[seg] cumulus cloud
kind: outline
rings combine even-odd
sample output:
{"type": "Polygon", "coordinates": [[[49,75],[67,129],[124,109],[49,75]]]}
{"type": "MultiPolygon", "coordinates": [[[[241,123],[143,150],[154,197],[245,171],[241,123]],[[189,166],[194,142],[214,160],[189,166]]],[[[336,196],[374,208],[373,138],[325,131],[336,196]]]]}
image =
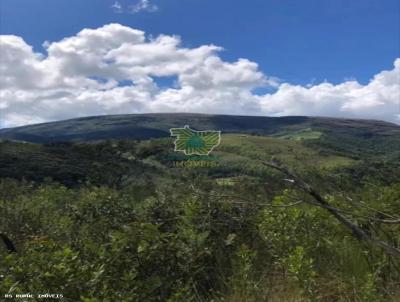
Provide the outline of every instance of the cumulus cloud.
{"type": "Polygon", "coordinates": [[[9,35],[0,36],[1,61],[0,70],[0,126],[14,126],[91,115],[154,112],[188,112],[259,115],[315,115],[380,119],[400,123],[400,59],[395,60],[393,69],[380,72],[373,77],[368,84],[363,85],[352,79],[337,85],[325,83],[302,86],[281,82],[260,71],[256,63],[245,59],[229,62],[222,60],[219,53],[223,48],[213,45],[204,45],[193,48],[183,47],[179,37],[163,35],[153,38],[141,31],[117,24],[110,24],[96,29],[85,29],[73,36],[54,42],[44,42],[46,53],[36,53],[21,37],[9,35]],[[255,94],[255,89],[272,87],[275,93],[255,94]],[[163,79],[175,78],[174,85],[167,87],[159,82],[163,79]]]}
{"type": "Polygon", "coordinates": [[[306,87],[284,83],[280,85],[276,93],[258,97],[263,111],[273,115],[324,115],[338,117],[369,118],[374,119],[380,119],[400,123],[400,60],[399,58],[394,61],[394,69],[381,72],[374,76],[367,85],[362,85],[353,79],[337,85],[326,83],[306,87]]]}

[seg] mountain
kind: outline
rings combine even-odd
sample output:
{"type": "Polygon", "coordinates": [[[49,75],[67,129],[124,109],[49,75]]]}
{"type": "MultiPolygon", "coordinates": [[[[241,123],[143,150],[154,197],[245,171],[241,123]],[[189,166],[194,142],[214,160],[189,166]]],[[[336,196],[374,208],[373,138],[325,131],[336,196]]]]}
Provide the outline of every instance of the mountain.
{"type": "Polygon", "coordinates": [[[278,136],[289,138],[313,137],[317,138],[322,134],[342,135],[365,139],[388,137],[398,138],[400,134],[400,126],[382,121],[297,116],[279,117],[245,116],[216,115],[175,113],[168,114],[143,114],[113,115],[86,117],[54,122],[12,128],[0,129],[0,139],[10,139],[38,143],[63,142],[78,142],[111,139],[144,139],[166,137],[170,136],[169,128],[180,127],[188,125],[193,129],[200,130],[217,130],[223,133],[242,133],[259,135],[278,136]]]}

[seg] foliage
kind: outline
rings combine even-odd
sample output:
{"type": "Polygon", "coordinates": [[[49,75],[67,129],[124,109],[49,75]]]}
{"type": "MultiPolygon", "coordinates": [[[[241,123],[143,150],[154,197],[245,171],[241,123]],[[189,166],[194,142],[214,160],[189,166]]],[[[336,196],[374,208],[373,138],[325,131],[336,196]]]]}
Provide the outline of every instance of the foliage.
{"type": "Polygon", "coordinates": [[[41,145],[11,142],[0,142],[0,230],[14,242],[18,252],[9,254],[0,243],[0,294],[47,293],[61,293],[66,301],[150,301],[184,302],[189,301],[241,302],[278,301],[396,301],[400,295],[400,260],[383,253],[381,249],[356,239],[325,210],[306,203],[309,199],[280,174],[259,164],[259,160],[267,160],[272,156],[288,164],[316,187],[332,205],[340,209],[363,230],[395,246],[400,246],[400,225],[382,223],[382,214],[398,216],[400,212],[399,168],[391,153],[362,154],[356,159],[348,152],[327,149],[314,140],[300,141],[257,136],[224,135],[221,147],[215,154],[218,166],[208,169],[173,168],[168,158],[171,142],[163,139],[146,141],[106,141],[90,144],[55,144],[41,145]]]}

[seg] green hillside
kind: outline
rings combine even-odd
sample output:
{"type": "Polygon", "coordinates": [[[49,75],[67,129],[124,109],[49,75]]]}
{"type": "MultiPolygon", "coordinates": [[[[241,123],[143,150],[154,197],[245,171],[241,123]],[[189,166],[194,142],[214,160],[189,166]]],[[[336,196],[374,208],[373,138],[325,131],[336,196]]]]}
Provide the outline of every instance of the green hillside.
{"type": "Polygon", "coordinates": [[[81,118],[55,122],[39,124],[7,129],[0,129],[0,138],[4,138],[36,142],[73,141],[84,141],[106,139],[139,139],[165,137],[170,135],[169,129],[189,125],[192,129],[203,130],[219,130],[226,133],[242,133],[264,135],[282,135],[304,131],[331,132],[356,136],[360,138],[373,138],[377,136],[400,136],[400,127],[394,124],[379,121],[342,119],[315,117],[303,117],[299,116],[283,117],[241,116],[194,114],[171,114],[141,114],[98,116],[81,118]]]}
{"type": "Polygon", "coordinates": [[[171,302],[271,302],[278,301],[397,302],[400,298],[400,254],[392,254],[368,237],[378,239],[394,249],[400,249],[400,126],[375,121],[296,117],[277,118],[167,114],[163,115],[133,115],[86,118],[32,126],[0,130],[0,293],[22,294],[32,292],[62,293],[63,301],[74,302],[126,301],[171,302]],[[190,125],[192,129],[222,131],[220,143],[209,155],[189,155],[174,151],[176,137],[170,137],[169,128],[190,125]],[[312,194],[300,186],[296,178],[265,164],[272,161],[293,171],[313,188],[312,194]],[[367,237],[361,237],[333,215],[332,211],[343,216],[367,237]],[[316,194],[327,204],[328,209],[317,203],[316,194]],[[4,244],[4,235],[14,245],[4,244]]]}
{"type": "Polygon", "coordinates": [[[224,133],[239,133],[249,135],[270,136],[281,139],[301,141],[303,144],[330,154],[334,152],[339,156],[351,157],[356,160],[362,157],[400,159],[400,126],[393,124],[379,121],[342,119],[315,117],[266,117],[190,114],[133,114],[129,115],[97,116],[5,129],[0,129],[0,139],[7,139],[38,143],[65,142],[90,142],[111,139],[129,139],[143,140],[153,138],[169,137],[171,128],[178,128],[187,125],[196,130],[212,130],[224,133]]]}

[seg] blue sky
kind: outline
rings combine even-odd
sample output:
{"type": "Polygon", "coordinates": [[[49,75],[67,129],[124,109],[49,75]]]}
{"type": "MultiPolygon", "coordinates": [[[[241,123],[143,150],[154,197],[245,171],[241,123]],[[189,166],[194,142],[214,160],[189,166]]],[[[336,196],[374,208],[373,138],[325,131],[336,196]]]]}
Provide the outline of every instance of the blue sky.
{"type": "MultiPolygon", "coordinates": [[[[217,57],[225,63],[224,68],[242,58],[257,64],[256,71],[251,64],[239,66],[256,73],[260,72],[266,77],[278,78],[282,85],[274,97],[268,95],[278,90],[277,86],[255,84],[235,93],[243,94],[266,95],[261,99],[254,99],[235,113],[254,114],[261,105],[266,114],[307,114],[307,104],[293,104],[293,110],[285,110],[269,103],[279,103],[292,104],[288,101],[300,93],[300,99],[313,96],[318,103],[322,95],[331,96],[338,88],[343,95],[337,108],[330,113],[333,101],[323,108],[317,103],[309,114],[340,116],[357,116],[356,111],[360,112],[359,117],[378,118],[397,122],[397,115],[388,117],[386,113],[398,109],[393,92],[386,100],[368,99],[366,105],[358,99],[349,100],[344,98],[356,98],[360,95],[371,95],[370,90],[376,91],[381,82],[369,85],[371,79],[386,70],[391,71],[390,81],[385,78],[384,85],[388,84],[395,93],[398,86],[392,86],[398,74],[397,67],[393,69],[396,58],[400,57],[400,2],[396,0],[365,0],[361,1],[335,0],[249,0],[243,1],[219,0],[7,0],[0,0],[0,34],[6,36],[12,35],[19,37],[35,51],[47,56],[47,49],[43,45],[43,41],[58,42],[65,38],[72,37],[85,28],[98,29],[108,24],[114,23],[144,32],[147,39],[161,35],[180,36],[181,40],[179,48],[195,49],[205,45],[217,45],[225,50],[218,50],[217,57]],[[349,84],[344,88],[339,85],[354,79],[360,86],[349,84]],[[331,83],[332,87],[324,87],[323,82],[331,83]],[[303,91],[297,91],[296,85],[303,87],[303,91]],[[376,110],[371,107],[380,105],[380,109],[376,110]],[[306,89],[315,86],[315,89],[306,89]],[[375,116],[374,111],[380,114],[375,116]]],[[[163,76],[149,74],[160,90],[171,88],[184,88],[188,70],[163,76]]],[[[6,100],[11,118],[2,124],[11,125],[75,116],[71,115],[56,115],[26,120],[22,116],[15,118],[17,109],[11,109],[10,101],[6,100]]],[[[132,112],[153,111],[157,108],[161,111],[171,110],[171,106],[146,107],[142,104],[137,104],[132,112]]],[[[25,48],[20,42],[11,40],[4,44],[11,45],[10,56],[16,55],[15,47],[25,48]]],[[[107,112],[104,108],[92,114],[118,113],[122,108],[107,112]]],[[[119,82],[128,87],[132,77],[119,82]]],[[[78,115],[91,114],[90,110],[82,110],[78,115]]],[[[86,78],[95,79],[98,74],[92,74],[86,78]]],[[[252,77],[256,83],[260,80],[256,74],[252,77]]],[[[221,90],[217,90],[211,93],[216,96],[221,90]]],[[[239,82],[232,80],[231,87],[239,82]]],[[[35,104],[36,96],[30,100],[35,104]]],[[[221,113],[231,113],[223,109],[221,113]]],[[[169,96],[177,91],[171,90],[169,96]]]]}
{"type": "MultiPolygon", "coordinates": [[[[314,81],[319,82],[326,80],[336,84],[346,78],[355,78],[364,84],[377,72],[391,67],[395,58],[400,56],[400,2],[395,0],[369,0],[359,1],[337,0],[248,0],[244,1],[220,0],[153,0],[159,9],[155,12],[142,12],[137,14],[115,13],[110,7],[116,1],[104,0],[1,0],[1,34],[13,34],[21,36],[39,52],[45,40],[56,41],[64,37],[73,35],[83,28],[96,28],[108,23],[115,22],[142,30],[153,35],[164,34],[180,35],[187,46],[194,46],[212,43],[223,47],[227,50],[220,56],[227,60],[234,60],[242,56],[258,63],[261,70],[290,82],[304,84],[314,81]]],[[[127,5],[136,2],[120,0],[121,5],[127,5]]]]}

